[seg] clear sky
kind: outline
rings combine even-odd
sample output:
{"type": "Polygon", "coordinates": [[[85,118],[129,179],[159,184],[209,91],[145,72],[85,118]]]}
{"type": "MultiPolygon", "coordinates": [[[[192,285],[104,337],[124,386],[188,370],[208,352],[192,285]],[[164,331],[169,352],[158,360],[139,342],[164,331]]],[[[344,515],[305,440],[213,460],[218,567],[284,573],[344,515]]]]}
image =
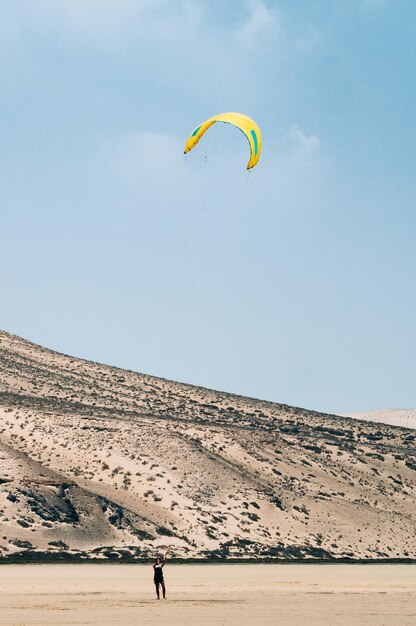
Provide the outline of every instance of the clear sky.
{"type": "Polygon", "coordinates": [[[172,379],[330,412],[416,407],[416,120],[416,1],[405,0],[2,0],[0,7],[0,233],[0,328],[66,353],[172,379]],[[226,125],[214,126],[185,160],[183,149],[188,134],[205,118],[230,109],[255,117],[263,133],[264,147],[260,164],[247,176],[248,144],[238,130],[226,125]]]}

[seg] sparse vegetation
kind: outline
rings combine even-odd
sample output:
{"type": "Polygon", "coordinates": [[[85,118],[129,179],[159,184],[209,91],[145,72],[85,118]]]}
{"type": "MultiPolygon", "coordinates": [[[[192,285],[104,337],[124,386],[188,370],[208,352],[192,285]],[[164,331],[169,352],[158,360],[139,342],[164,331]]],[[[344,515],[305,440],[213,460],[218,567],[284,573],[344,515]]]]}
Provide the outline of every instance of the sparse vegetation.
{"type": "Polygon", "coordinates": [[[329,558],[362,555],[414,556],[411,550],[416,513],[414,473],[416,469],[415,436],[404,430],[353,421],[286,406],[262,402],[134,374],[44,351],[19,339],[0,333],[1,430],[0,434],[8,452],[0,451],[0,520],[6,542],[23,541],[8,544],[12,555],[19,551],[35,554],[35,548],[28,538],[39,537],[44,551],[52,551],[56,556],[80,550],[76,537],[96,536],[97,546],[90,551],[103,558],[140,558],[150,551],[156,538],[175,536],[176,554],[212,558],[329,558]],[[360,529],[351,530],[348,517],[360,511],[360,529]],[[136,542],[128,548],[112,545],[115,535],[120,543],[136,542]],[[72,538],[61,543],[60,532],[72,538]],[[392,529],[391,514],[396,521],[392,529]]]}

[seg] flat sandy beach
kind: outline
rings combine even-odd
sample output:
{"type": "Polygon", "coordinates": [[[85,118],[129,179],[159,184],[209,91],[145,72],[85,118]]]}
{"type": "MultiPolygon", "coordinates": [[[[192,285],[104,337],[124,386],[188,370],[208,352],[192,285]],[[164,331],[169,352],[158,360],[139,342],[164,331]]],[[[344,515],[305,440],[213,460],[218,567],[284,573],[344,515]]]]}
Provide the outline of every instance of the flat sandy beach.
{"type": "Polygon", "coordinates": [[[330,565],[290,564],[166,565],[165,572],[168,594],[167,600],[155,600],[152,579],[152,567],[148,565],[124,565],[67,564],[63,565],[0,565],[0,624],[16,625],[49,624],[155,624],[176,625],[223,624],[227,625],[248,624],[270,625],[319,624],[412,625],[416,623],[416,565],[330,565]]]}

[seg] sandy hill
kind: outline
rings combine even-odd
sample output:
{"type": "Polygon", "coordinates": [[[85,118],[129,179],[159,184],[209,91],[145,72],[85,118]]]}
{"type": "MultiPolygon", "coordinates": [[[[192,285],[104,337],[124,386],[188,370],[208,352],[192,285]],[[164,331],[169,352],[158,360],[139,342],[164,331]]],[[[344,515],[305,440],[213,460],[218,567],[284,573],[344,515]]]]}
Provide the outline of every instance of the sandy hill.
{"type": "Polygon", "coordinates": [[[350,414],[346,414],[346,416],[370,422],[388,424],[396,426],[400,426],[406,428],[416,429],[416,409],[382,409],[380,410],[350,414]]]}
{"type": "Polygon", "coordinates": [[[416,557],[414,538],[416,526],[415,485],[416,459],[415,432],[402,428],[360,421],[204,389],[81,360],[48,350],[12,335],[0,331],[0,556],[39,558],[47,552],[60,557],[111,558],[130,556],[144,557],[169,549],[171,556],[182,557],[387,558],[416,557]]]}

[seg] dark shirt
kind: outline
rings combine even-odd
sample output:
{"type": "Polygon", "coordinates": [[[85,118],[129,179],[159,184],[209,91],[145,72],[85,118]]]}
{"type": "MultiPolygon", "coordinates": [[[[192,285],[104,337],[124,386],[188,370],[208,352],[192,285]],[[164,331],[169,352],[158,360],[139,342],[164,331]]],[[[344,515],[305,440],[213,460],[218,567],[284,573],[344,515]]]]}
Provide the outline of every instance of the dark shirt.
{"type": "Polygon", "coordinates": [[[164,564],[162,563],[158,564],[154,564],[153,566],[154,570],[154,578],[155,582],[162,582],[163,580],[163,571],[162,569],[164,564]]]}

